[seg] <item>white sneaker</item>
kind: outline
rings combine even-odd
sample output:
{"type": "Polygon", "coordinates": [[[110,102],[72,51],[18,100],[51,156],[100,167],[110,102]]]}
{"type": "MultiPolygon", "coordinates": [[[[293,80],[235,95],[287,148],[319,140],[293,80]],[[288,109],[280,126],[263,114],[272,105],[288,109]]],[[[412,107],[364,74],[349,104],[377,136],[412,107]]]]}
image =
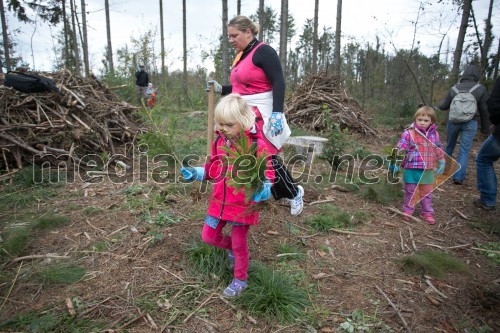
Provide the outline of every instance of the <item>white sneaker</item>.
{"type": "Polygon", "coordinates": [[[298,185],[297,187],[298,189],[298,193],[296,197],[292,199],[289,199],[289,200],[291,207],[291,215],[296,216],[300,214],[302,212],[303,208],[303,198],[304,190],[302,186],[298,185]]]}

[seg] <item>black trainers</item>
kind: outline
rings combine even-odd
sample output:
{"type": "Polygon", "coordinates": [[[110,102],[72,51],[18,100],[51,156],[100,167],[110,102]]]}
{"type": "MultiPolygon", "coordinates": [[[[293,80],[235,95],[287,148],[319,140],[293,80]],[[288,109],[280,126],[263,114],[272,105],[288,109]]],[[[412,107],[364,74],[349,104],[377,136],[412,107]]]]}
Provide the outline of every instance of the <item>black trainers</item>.
{"type": "Polygon", "coordinates": [[[454,179],[453,182],[455,185],[462,185],[463,183],[463,181],[462,180],[454,179]]]}
{"type": "Polygon", "coordinates": [[[486,211],[495,211],[496,209],[496,207],[494,206],[488,206],[481,202],[482,201],[478,198],[473,201],[473,204],[477,207],[482,209],[486,211]]]}

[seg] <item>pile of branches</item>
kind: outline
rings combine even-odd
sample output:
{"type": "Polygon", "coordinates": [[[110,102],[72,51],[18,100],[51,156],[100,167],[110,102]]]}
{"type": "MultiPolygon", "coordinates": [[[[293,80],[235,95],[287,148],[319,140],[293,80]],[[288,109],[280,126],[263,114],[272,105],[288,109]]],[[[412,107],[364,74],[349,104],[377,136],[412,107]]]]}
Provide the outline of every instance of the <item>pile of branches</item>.
{"type": "Polygon", "coordinates": [[[0,86],[0,170],[19,169],[24,166],[33,164],[37,157],[42,157],[44,162],[49,161],[53,166],[62,161],[59,157],[64,156],[78,163],[84,162],[83,157],[87,155],[108,153],[112,156],[116,154],[117,145],[135,142],[137,136],[142,130],[138,124],[137,107],[123,101],[112,90],[101,83],[95,77],[83,78],[65,70],[52,73],[35,73],[53,80],[61,92],[31,93],[23,93],[9,87],[0,86]]]}
{"type": "Polygon", "coordinates": [[[305,80],[295,91],[289,100],[286,104],[287,114],[287,120],[297,126],[315,131],[321,132],[329,129],[332,124],[338,124],[341,129],[347,128],[350,132],[355,132],[366,135],[378,136],[376,129],[372,128],[369,123],[365,118],[364,112],[358,102],[349,97],[340,77],[336,75],[328,75],[321,73],[322,74],[308,76],[305,80]]]}

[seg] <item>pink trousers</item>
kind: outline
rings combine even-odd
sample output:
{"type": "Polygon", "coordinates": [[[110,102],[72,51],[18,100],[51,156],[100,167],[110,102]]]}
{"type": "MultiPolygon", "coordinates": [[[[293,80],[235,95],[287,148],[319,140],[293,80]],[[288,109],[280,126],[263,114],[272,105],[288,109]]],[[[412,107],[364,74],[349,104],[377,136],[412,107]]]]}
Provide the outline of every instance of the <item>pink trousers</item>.
{"type": "Polygon", "coordinates": [[[249,255],[247,237],[250,225],[238,226],[232,226],[231,235],[224,235],[222,232],[223,227],[226,225],[226,221],[221,220],[218,224],[216,229],[214,229],[205,223],[202,232],[202,240],[206,243],[210,245],[229,250],[232,250],[235,258],[234,277],[245,282],[247,279],[247,274],[249,263],[249,255]]]}
{"type": "Polygon", "coordinates": [[[432,198],[431,194],[433,189],[433,184],[421,184],[405,183],[403,188],[404,192],[404,197],[403,212],[411,216],[415,210],[415,206],[420,202],[421,208],[421,213],[430,214],[434,215],[434,211],[432,207],[432,198]],[[417,191],[418,189],[418,193],[414,193],[417,191]]]}

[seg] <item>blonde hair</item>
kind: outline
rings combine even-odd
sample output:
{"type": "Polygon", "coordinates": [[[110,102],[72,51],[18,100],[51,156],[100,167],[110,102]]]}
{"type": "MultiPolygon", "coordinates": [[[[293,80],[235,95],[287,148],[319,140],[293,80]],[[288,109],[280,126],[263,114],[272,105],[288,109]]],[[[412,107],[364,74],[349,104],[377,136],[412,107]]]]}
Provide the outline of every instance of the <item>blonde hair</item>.
{"type": "Polygon", "coordinates": [[[228,26],[232,26],[239,30],[245,33],[247,29],[251,29],[250,30],[255,37],[259,34],[259,25],[251,20],[248,17],[240,15],[235,17],[229,21],[228,26]]]}
{"type": "Polygon", "coordinates": [[[428,106],[421,106],[416,112],[413,119],[416,120],[418,117],[423,116],[429,116],[431,119],[432,123],[435,123],[437,119],[435,111],[432,107],[428,106]]]}
{"type": "Polygon", "coordinates": [[[219,126],[221,124],[240,124],[243,130],[247,130],[251,129],[254,124],[255,120],[255,114],[245,100],[238,94],[232,93],[222,98],[219,102],[215,108],[215,113],[214,117],[216,129],[220,129],[219,126]]]}

